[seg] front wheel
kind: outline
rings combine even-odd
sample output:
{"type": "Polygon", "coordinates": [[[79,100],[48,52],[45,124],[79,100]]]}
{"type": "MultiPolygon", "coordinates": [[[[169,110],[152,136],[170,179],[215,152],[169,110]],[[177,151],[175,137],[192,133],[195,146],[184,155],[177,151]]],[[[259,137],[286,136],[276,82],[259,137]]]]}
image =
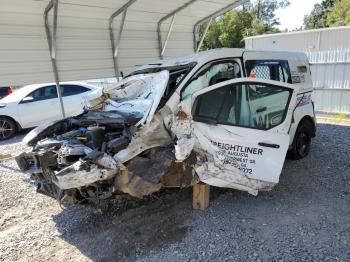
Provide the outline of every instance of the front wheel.
{"type": "Polygon", "coordinates": [[[8,118],[4,117],[0,117],[0,140],[5,140],[10,138],[13,137],[16,132],[16,125],[14,121],[8,118]]]}
{"type": "Polygon", "coordinates": [[[292,159],[297,160],[301,159],[307,156],[310,150],[311,144],[311,132],[309,128],[304,124],[300,125],[297,130],[294,138],[292,147],[291,154],[292,159]]]}

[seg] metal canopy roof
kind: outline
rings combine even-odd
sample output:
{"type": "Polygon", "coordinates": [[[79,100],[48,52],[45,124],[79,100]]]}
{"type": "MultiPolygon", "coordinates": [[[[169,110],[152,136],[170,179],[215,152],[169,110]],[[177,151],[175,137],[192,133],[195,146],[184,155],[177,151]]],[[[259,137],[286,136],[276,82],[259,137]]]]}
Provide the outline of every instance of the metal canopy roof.
{"type": "Polygon", "coordinates": [[[198,26],[221,14],[243,3],[243,0],[50,0],[1,0],[0,9],[0,86],[97,78],[113,77],[121,71],[128,74],[135,66],[161,58],[168,58],[193,53],[197,48],[199,42],[198,35],[198,26]],[[45,9],[47,10],[49,27],[45,29],[44,17],[45,9]],[[55,66],[58,70],[55,77],[55,66]]]}

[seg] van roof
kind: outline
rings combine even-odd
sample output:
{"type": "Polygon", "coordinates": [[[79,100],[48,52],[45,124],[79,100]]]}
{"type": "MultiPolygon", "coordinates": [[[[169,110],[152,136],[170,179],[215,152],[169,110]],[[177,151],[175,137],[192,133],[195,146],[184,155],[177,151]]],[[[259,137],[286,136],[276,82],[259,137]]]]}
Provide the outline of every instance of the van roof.
{"type": "Polygon", "coordinates": [[[307,59],[306,54],[299,52],[276,51],[258,50],[253,50],[233,48],[219,48],[221,49],[216,49],[205,51],[200,52],[188,55],[175,58],[168,59],[155,61],[151,63],[141,66],[138,70],[154,67],[166,67],[171,66],[182,65],[191,63],[195,62],[201,64],[212,60],[231,57],[242,57],[244,53],[252,53],[256,52],[263,53],[265,57],[271,55],[272,59],[276,59],[277,56],[280,59],[290,60],[294,60],[298,59],[303,60],[307,59]]]}

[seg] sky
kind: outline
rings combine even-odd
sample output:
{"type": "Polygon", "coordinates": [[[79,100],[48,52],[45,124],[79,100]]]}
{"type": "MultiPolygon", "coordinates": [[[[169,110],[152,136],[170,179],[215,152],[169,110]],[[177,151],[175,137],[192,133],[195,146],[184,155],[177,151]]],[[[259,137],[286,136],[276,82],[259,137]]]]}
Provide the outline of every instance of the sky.
{"type": "Polygon", "coordinates": [[[292,30],[296,28],[300,28],[303,24],[304,16],[308,14],[312,11],[314,4],[323,2],[321,1],[323,0],[290,0],[290,5],[284,9],[280,9],[276,11],[276,15],[279,19],[281,24],[277,27],[281,30],[286,30],[284,29],[292,30]]]}

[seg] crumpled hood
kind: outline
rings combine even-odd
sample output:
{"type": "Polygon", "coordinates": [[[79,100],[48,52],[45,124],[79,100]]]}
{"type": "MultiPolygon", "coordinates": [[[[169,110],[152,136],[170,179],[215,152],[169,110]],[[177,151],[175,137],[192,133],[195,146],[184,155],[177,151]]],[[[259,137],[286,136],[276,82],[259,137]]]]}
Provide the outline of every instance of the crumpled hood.
{"type": "Polygon", "coordinates": [[[130,77],[113,87],[104,89],[100,92],[96,92],[86,100],[86,112],[80,115],[37,127],[26,136],[24,141],[33,147],[32,152],[19,154],[16,158],[19,168],[24,172],[30,172],[38,184],[38,191],[42,192],[62,201],[72,201],[76,203],[84,199],[102,199],[123,193],[139,198],[157,191],[164,185],[191,185],[193,180],[192,172],[189,171],[194,160],[188,162],[176,163],[172,151],[173,141],[164,124],[162,113],[163,109],[156,111],[167,86],[169,75],[168,70],[156,74],[142,75],[130,77]],[[186,173],[187,179],[178,179],[174,181],[167,177],[180,169],[186,173]]]}
{"type": "MultiPolygon", "coordinates": [[[[129,115],[139,119],[135,126],[140,126],[149,125],[154,116],[157,108],[166,89],[169,78],[169,71],[164,70],[158,73],[137,75],[126,78],[115,85],[91,92],[85,99],[85,108],[87,112],[96,111],[100,111],[113,114],[109,117],[117,116],[119,118],[128,118],[129,115]]],[[[31,131],[24,137],[23,142],[27,144],[34,144],[45,136],[45,134],[62,133],[54,129],[62,129],[62,125],[65,126],[69,120],[69,118],[58,121],[42,124],[31,131]]]]}
{"type": "Polygon", "coordinates": [[[158,73],[137,75],[128,77],[119,82],[113,86],[104,88],[91,93],[86,99],[85,106],[88,110],[95,109],[93,110],[99,109],[105,111],[115,111],[125,113],[141,114],[143,117],[136,126],[149,124],[151,121],[157,108],[166,89],[169,78],[169,71],[164,70],[158,73]]]}

